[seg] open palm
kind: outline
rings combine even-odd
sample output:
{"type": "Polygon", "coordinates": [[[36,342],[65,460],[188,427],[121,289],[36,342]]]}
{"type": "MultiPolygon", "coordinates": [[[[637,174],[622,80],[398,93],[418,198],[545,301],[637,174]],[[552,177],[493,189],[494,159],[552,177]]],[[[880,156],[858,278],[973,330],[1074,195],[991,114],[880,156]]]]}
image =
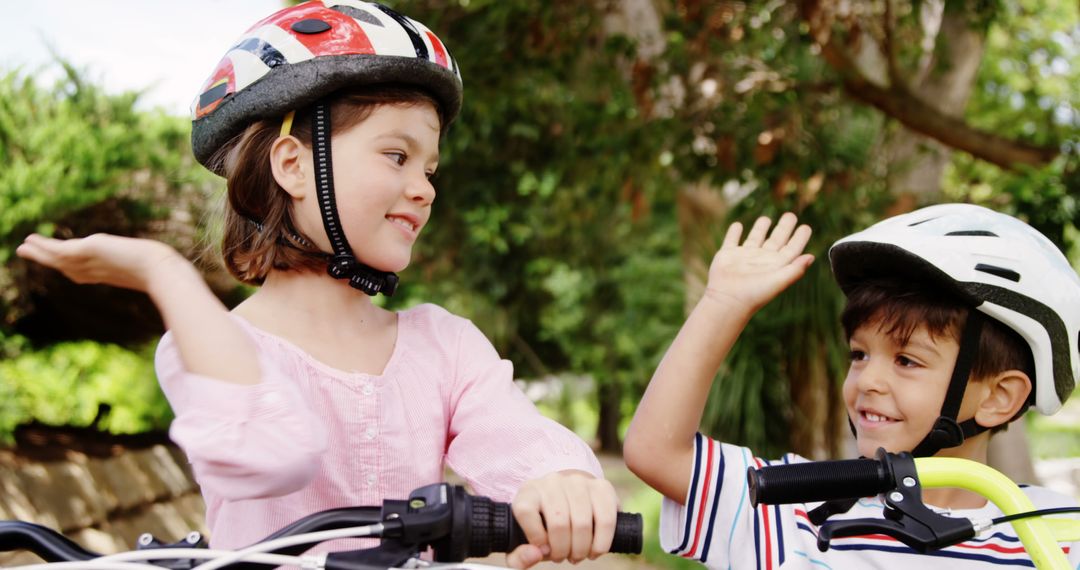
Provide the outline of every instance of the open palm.
{"type": "Polygon", "coordinates": [[[175,261],[185,262],[177,252],[167,245],[153,240],[98,234],[82,238],[63,240],[50,238],[34,234],[28,237],[16,250],[17,255],[57,270],[76,283],[99,283],[146,292],[153,273],[167,263],[175,261]]]}
{"type": "Polygon", "coordinates": [[[742,224],[737,222],[729,227],[720,249],[714,257],[710,267],[706,294],[724,302],[734,302],[755,310],[761,307],[801,277],[814,258],[811,254],[803,253],[811,234],[811,229],[805,224],[797,227],[797,217],[791,213],[784,213],[770,234],[771,219],[764,217],[758,218],[741,244],[742,224]]]}

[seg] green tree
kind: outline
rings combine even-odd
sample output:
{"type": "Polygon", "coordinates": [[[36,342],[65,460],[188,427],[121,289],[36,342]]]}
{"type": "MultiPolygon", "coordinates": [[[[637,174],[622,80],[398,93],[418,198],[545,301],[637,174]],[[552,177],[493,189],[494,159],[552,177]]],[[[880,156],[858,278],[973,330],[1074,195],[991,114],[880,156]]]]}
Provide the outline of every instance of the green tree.
{"type": "Polygon", "coordinates": [[[66,62],[57,62],[63,75],[51,86],[40,85],[33,74],[14,69],[0,76],[0,212],[0,376],[0,440],[8,440],[15,425],[33,420],[56,424],[89,425],[103,403],[109,414],[97,420],[100,428],[127,432],[166,427],[170,416],[150,365],[152,346],[146,346],[164,331],[153,307],[143,295],[104,287],[74,285],[55,272],[14,257],[13,250],[33,230],[66,238],[100,232],[161,238],[192,254],[200,237],[192,221],[199,219],[212,188],[193,165],[188,148],[188,128],[186,120],[136,110],[137,93],[108,94],[66,62]]]}

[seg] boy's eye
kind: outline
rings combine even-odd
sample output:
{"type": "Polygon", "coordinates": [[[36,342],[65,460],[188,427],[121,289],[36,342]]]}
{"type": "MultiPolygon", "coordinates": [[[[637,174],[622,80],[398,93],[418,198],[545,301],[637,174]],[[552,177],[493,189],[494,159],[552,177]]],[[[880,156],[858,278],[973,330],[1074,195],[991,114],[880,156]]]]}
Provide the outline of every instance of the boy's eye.
{"type": "Polygon", "coordinates": [[[857,361],[866,360],[866,355],[864,351],[858,350],[854,349],[850,351],[849,356],[851,361],[857,361]]]}
{"type": "Polygon", "coordinates": [[[899,355],[897,358],[897,362],[900,366],[905,367],[912,367],[919,366],[919,363],[903,355],[899,355]]]}

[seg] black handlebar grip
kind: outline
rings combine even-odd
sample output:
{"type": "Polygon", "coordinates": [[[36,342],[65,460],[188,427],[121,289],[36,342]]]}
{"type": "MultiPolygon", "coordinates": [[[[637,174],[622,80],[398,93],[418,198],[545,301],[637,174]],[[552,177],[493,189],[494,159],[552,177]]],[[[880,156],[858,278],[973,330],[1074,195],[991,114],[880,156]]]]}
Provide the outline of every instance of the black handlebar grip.
{"type": "MultiPolygon", "coordinates": [[[[618,512],[612,544],[609,553],[640,554],[642,550],[643,536],[643,523],[642,516],[637,513],[618,512]]],[[[515,549],[518,545],[528,543],[524,533],[515,519],[511,518],[512,524],[511,536],[516,540],[507,551],[515,549]]]]}
{"type": "MultiPolygon", "coordinates": [[[[467,544],[455,545],[449,545],[449,550],[444,553],[436,551],[436,559],[440,561],[458,561],[468,557],[479,557],[486,556],[493,552],[509,552],[527,542],[524,532],[514,517],[509,504],[492,501],[486,497],[468,496],[468,526],[469,530],[467,544]],[[462,547],[466,547],[463,552],[456,551],[462,547]]],[[[643,522],[640,514],[619,512],[617,516],[614,536],[610,552],[617,553],[638,554],[642,551],[643,535],[643,522]]]]}
{"type": "Polygon", "coordinates": [[[802,463],[768,466],[759,469],[749,468],[747,474],[750,498],[753,505],[803,503],[872,496],[887,491],[895,486],[893,474],[886,461],[871,459],[853,459],[802,463]]]}

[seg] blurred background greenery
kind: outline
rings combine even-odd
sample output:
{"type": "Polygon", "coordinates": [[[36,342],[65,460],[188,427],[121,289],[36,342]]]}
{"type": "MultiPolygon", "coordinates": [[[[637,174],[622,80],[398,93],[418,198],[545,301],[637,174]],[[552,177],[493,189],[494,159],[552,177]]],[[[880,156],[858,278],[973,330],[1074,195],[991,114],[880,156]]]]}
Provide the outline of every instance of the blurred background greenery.
{"type": "MultiPolygon", "coordinates": [[[[941,201],[971,201],[1017,215],[1044,232],[1075,260],[1080,194],[1078,98],[1080,19],[1073,0],[823,0],[784,1],[600,0],[540,3],[528,0],[401,0],[387,4],[426,23],[445,40],[460,64],[465,84],[465,109],[443,143],[435,211],[397,296],[382,301],[393,309],[433,301],[478,323],[550,414],[574,428],[604,453],[619,453],[622,433],[660,356],[703,287],[705,271],[727,223],[793,209],[816,230],[809,249],[820,258],[803,280],[760,313],[735,347],[710,395],[702,430],[770,456],[788,450],[819,458],[844,454],[846,422],[837,394],[846,368],[846,347],[836,322],[842,300],[823,261],[830,242],[890,214],[941,201]]],[[[213,215],[224,185],[192,161],[188,145],[189,119],[135,108],[139,94],[107,92],[83,71],[60,59],[61,80],[43,85],[26,69],[0,71],[0,440],[11,445],[16,426],[32,422],[132,433],[166,428],[171,416],[155,382],[151,356],[163,326],[146,298],[130,292],[68,283],[60,275],[14,258],[13,248],[33,230],[66,238],[100,232],[150,237],[168,242],[197,262],[215,292],[231,305],[250,293],[223,274],[212,253],[213,215]]],[[[1076,421],[1031,420],[1035,452],[1042,457],[1080,456],[1080,427],[1076,421]]],[[[623,505],[656,511],[652,496],[623,505]]]]}

